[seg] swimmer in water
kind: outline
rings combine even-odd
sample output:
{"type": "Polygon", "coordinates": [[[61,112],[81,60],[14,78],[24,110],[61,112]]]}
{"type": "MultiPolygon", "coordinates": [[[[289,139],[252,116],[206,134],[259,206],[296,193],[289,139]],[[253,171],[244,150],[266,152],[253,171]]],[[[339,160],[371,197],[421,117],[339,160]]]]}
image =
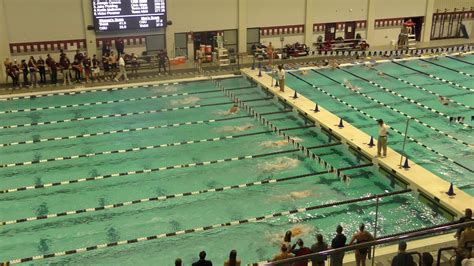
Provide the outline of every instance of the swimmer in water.
{"type": "Polygon", "coordinates": [[[344,79],[344,85],[350,89],[350,90],[355,91],[359,91],[360,89],[359,87],[355,86],[352,84],[346,79],[344,79]]]}
{"type": "Polygon", "coordinates": [[[280,171],[293,168],[299,165],[300,161],[299,160],[287,157],[279,157],[273,161],[264,163],[260,166],[264,173],[265,172],[269,172],[280,171]]]}
{"type": "Polygon", "coordinates": [[[336,69],[340,66],[339,65],[335,59],[333,62],[332,60],[331,67],[332,69],[336,69]]]}
{"type": "Polygon", "coordinates": [[[188,97],[183,99],[177,100],[173,100],[169,102],[174,106],[179,105],[190,105],[195,104],[201,100],[200,98],[196,97],[188,97]]]}
{"type": "Polygon", "coordinates": [[[312,190],[305,190],[303,191],[297,191],[291,192],[287,195],[282,195],[273,197],[274,200],[285,201],[292,200],[294,201],[300,199],[306,198],[311,196],[314,195],[312,190]]]}
{"type": "MultiPolygon", "coordinates": [[[[282,146],[290,144],[290,141],[284,140],[281,140],[277,141],[266,141],[261,143],[260,146],[266,147],[266,148],[282,146]]],[[[300,138],[295,137],[290,139],[295,142],[299,142],[303,140],[300,138]]]]}
{"type": "Polygon", "coordinates": [[[233,114],[239,111],[239,108],[237,104],[234,104],[230,109],[228,113],[231,114],[233,114]]]}
{"type": "Polygon", "coordinates": [[[443,96],[439,96],[439,100],[442,104],[446,106],[449,105],[449,100],[448,98],[443,96]]]}
{"type": "Polygon", "coordinates": [[[287,245],[287,247],[291,249],[291,245],[286,244],[291,244],[291,238],[293,238],[299,236],[301,237],[308,236],[312,235],[315,229],[311,226],[303,224],[295,224],[292,228],[287,231],[284,235],[281,233],[276,233],[267,235],[266,237],[268,241],[275,245],[281,246],[283,244],[287,245]]]}
{"type": "Polygon", "coordinates": [[[379,74],[377,75],[382,77],[385,76],[385,73],[381,71],[380,71],[376,74],[379,74]]]}
{"type": "Polygon", "coordinates": [[[308,71],[306,70],[301,70],[300,74],[303,76],[307,75],[308,73],[308,71]]]}
{"type": "Polygon", "coordinates": [[[217,129],[217,131],[222,133],[231,132],[239,132],[248,130],[254,127],[253,125],[247,124],[249,125],[237,126],[225,126],[221,128],[217,129]]]}

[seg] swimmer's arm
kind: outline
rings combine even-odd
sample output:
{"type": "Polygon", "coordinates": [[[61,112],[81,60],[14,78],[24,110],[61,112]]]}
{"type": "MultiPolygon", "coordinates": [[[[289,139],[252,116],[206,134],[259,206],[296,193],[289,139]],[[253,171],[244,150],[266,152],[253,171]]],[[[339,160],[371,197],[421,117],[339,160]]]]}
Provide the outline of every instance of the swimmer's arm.
{"type": "Polygon", "coordinates": [[[351,240],[348,245],[352,245],[356,239],[356,235],[354,234],[351,240]]]}

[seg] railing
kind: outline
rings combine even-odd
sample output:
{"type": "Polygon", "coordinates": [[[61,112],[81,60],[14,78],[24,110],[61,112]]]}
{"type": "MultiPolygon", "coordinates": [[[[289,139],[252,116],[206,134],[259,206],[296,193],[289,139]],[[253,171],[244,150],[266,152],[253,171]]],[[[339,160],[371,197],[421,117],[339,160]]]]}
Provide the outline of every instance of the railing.
{"type": "Polygon", "coordinates": [[[288,259],[278,261],[274,262],[269,262],[265,264],[266,266],[283,265],[290,265],[297,262],[307,261],[311,259],[315,259],[318,257],[331,255],[335,253],[339,253],[344,252],[371,247],[384,244],[398,242],[404,240],[416,238],[432,234],[435,234],[453,230],[454,229],[462,228],[470,226],[474,226],[474,221],[470,221],[463,223],[449,223],[415,231],[406,233],[396,234],[391,236],[387,236],[379,238],[373,241],[365,242],[360,244],[356,244],[335,249],[330,249],[328,250],[288,259]]]}
{"type": "MultiPolygon", "coordinates": [[[[455,247],[445,247],[447,248],[442,248],[438,250],[437,255],[437,266],[440,266],[441,259],[441,255],[443,251],[447,251],[450,250],[455,251],[458,249],[455,247]]],[[[473,244],[474,246],[474,241],[467,241],[465,244],[464,248],[472,250],[473,244]]]]}

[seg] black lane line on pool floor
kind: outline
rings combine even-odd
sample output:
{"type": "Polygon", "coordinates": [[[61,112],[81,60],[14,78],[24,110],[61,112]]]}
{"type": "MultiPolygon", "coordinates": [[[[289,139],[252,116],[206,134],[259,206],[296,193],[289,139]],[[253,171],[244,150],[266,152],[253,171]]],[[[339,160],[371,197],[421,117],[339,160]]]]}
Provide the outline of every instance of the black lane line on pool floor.
{"type": "MultiPolygon", "coordinates": [[[[81,121],[94,120],[108,118],[124,117],[131,116],[149,114],[153,114],[165,112],[170,112],[180,110],[194,109],[206,107],[216,106],[230,104],[234,102],[222,102],[218,103],[207,104],[187,106],[160,109],[156,110],[149,110],[145,111],[133,112],[118,114],[112,114],[87,117],[74,118],[61,120],[40,122],[34,123],[21,124],[17,125],[0,126],[0,129],[9,129],[26,127],[47,125],[64,123],[81,121]]],[[[259,101],[271,99],[272,98],[261,98],[245,100],[248,102],[259,101]]]]}
{"type": "Polygon", "coordinates": [[[53,253],[17,259],[10,260],[5,263],[9,264],[14,264],[21,263],[74,254],[113,247],[159,239],[200,232],[207,231],[219,228],[227,227],[263,221],[268,219],[300,213],[327,208],[361,202],[367,202],[371,200],[384,198],[408,193],[412,191],[411,189],[406,189],[404,190],[374,195],[353,199],[334,202],[308,207],[299,208],[281,212],[273,213],[267,215],[244,219],[242,220],[238,220],[195,228],[149,236],[119,241],[110,243],[106,243],[75,249],[53,253]]]}
{"type": "MultiPolygon", "coordinates": [[[[252,155],[248,155],[208,161],[198,162],[197,163],[181,164],[171,166],[167,166],[155,168],[151,168],[132,171],[116,173],[92,177],[76,179],[44,184],[15,188],[0,190],[0,194],[12,193],[17,192],[31,190],[41,189],[59,186],[74,184],[85,182],[107,179],[112,177],[127,176],[149,173],[155,172],[159,172],[176,169],[185,168],[189,168],[235,161],[239,161],[244,160],[260,158],[269,156],[276,155],[301,151],[301,149],[293,149],[287,150],[279,151],[268,153],[252,155]]],[[[309,147],[306,149],[315,149],[328,147],[335,146],[342,143],[331,143],[322,145],[309,147]]],[[[331,166],[332,170],[335,169],[331,166]]]]}
{"type": "MultiPolygon", "coordinates": [[[[168,147],[179,146],[191,144],[210,142],[217,142],[217,141],[234,139],[264,134],[271,133],[273,131],[268,130],[266,131],[262,131],[250,133],[234,135],[230,135],[212,138],[197,140],[187,140],[171,143],[152,145],[145,146],[125,149],[113,150],[92,153],[82,154],[78,154],[60,157],[51,158],[29,161],[12,163],[0,165],[0,169],[3,168],[7,168],[40,164],[57,161],[64,161],[85,158],[93,157],[103,155],[119,154],[149,150],[158,149],[168,147]]],[[[314,127],[314,125],[309,125],[305,126],[281,129],[286,130],[302,129],[307,128],[314,127]]]]}
{"type": "MultiPolygon", "coordinates": [[[[49,110],[69,108],[88,106],[103,105],[118,103],[131,102],[146,100],[153,99],[158,99],[174,97],[181,96],[186,96],[200,94],[211,93],[216,92],[220,92],[220,90],[203,90],[205,91],[188,92],[182,93],[168,94],[151,96],[147,96],[135,98],[120,99],[107,101],[91,102],[75,104],[64,105],[56,106],[50,106],[34,108],[0,111],[0,114],[4,114],[21,113],[38,111],[45,110],[49,110]]],[[[233,89],[240,89],[238,90],[254,88],[253,86],[244,87],[235,88],[233,89]]]]}
{"type": "Polygon", "coordinates": [[[419,60],[436,66],[455,72],[472,78],[473,77],[474,77],[473,75],[463,72],[456,70],[446,66],[444,66],[440,64],[427,60],[423,59],[419,59],[419,60]]]}
{"type": "MultiPolygon", "coordinates": [[[[290,72],[289,73],[289,74],[297,79],[298,79],[324,94],[341,103],[362,114],[370,118],[375,121],[379,120],[378,119],[362,110],[338,98],[330,93],[311,83],[297,76],[290,72]]],[[[432,152],[453,163],[469,171],[470,172],[474,172],[473,170],[459,163],[443,154],[438,151],[435,150],[414,138],[407,135],[407,138],[412,141],[421,146],[432,152]]],[[[391,126],[388,127],[402,136],[406,135],[401,131],[391,126]]]]}
{"type": "Polygon", "coordinates": [[[420,73],[429,77],[436,80],[441,81],[448,84],[471,91],[472,92],[474,92],[474,89],[467,87],[463,85],[458,84],[453,82],[439,77],[422,71],[406,65],[398,63],[397,61],[392,60],[391,62],[395,64],[409,69],[416,72],[420,73]]]}
{"type": "MultiPolygon", "coordinates": [[[[45,215],[0,222],[0,226],[18,224],[16,223],[30,222],[38,220],[43,220],[52,218],[61,217],[85,213],[88,213],[112,209],[129,206],[141,203],[159,201],[164,201],[170,199],[196,195],[215,192],[220,192],[224,191],[244,188],[281,182],[326,174],[327,174],[327,171],[322,171],[276,179],[265,179],[265,180],[222,187],[195,191],[162,196],[134,200],[97,207],[88,208],[45,215]]],[[[373,162],[359,165],[340,168],[337,171],[342,171],[358,169],[373,166],[373,162]]]]}
{"type": "MultiPolygon", "coordinates": [[[[453,140],[469,147],[470,144],[458,138],[453,136],[430,125],[410,115],[378,100],[364,93],[358,92],[360,91],[355,91],[356,93],[361,95],[394,111],[401,114],[406,117],[413,120],[418,123],[445,136],[453,140]]],[[[434,109],[402,95],[384,87],[374,82],[363,77],[346,70],[340,68],[342,71],[367,82],[381,89],[406,100],[432,112],[447,118],[449,119],[451,117],[447,115],[434,109]]],[[[339,82],[319,72],[315,71],[317,73],[335,82],[339,82]]],[[[472,126],[463,123],[464,127],[472,128],[472,126]]],[[[349,89],[351,89],[344,84],[340,82],[339,84],[349,89]]]]}
{"type": "Polygon", "coordinates": [[[446,56],[447,58],[461,62],[466,64],[473,65],[474,67],[474,63],[469,62],[467,61],[461,60],[461,59],[450,56],[446,56]]]}
{"type": "MultiPolygon", "coordinates": [[[[241,116],[218,119],[203,120],[183,122],[177,123],[154,126],[124,129],[84,134],[67,136],[46,138],[41,139],[16,142],[0,144],[0,147],[4,147],[18,145],[31,144],[45,142],[63,140],[92,137],[105,135],[109,135],[121,133],[134,132],[164,128],[169,128],[183,126],[188,125],[192,125],[210,123],[220,122],[244,118],[251,118],[251,116],[247,115],[245,116],[241,116]]],[[[264,113],[263,115],[267,115],[283,113],[292,112],[287,110],[283,110],[285,111],[280,111],[264,113]]]]}
{"type": "MultiPolygon", "coordinates": [[[[392,78],[402,82],[406,84],[421,90],[429,93],[438,97],[447,97],[422,87],[411,82],[392,75],[385,72],[383,72],[384,75],[392,78]]],[[[473,109],[472,107],[462,103],[456,101],[450,98],[447,98],[448,101],[456,104],[469,109],[473,109]]],[[[375,68],[374,71],[381,71],[379,70],[375,68]]],[[[460,96],[458,95],[453,95],[449,97],[456,96],[460,96]]]]}
{"type": "Polygon", "coordinates": [[[215,80],[211,76],[211,80],[217,85],[215,86],[219,88],[238,105],[245,110],[261,123],[271,129],[273,132],[282,137],[291,144],[298,149],[308,158],[319,163],[323,167],[329,171],[327,172],[333,172],[337,176],[343,181],[349,180],[349,177],[339,172],[335,167],[328,163],[319,156],[309,150],[311,148],[308,148],[296,141],[281,130],[272,123],[267,119],[257,112],[251,107],[237,97],[231,92],[225,89],[225,88],[220,82],[215,80]]]}

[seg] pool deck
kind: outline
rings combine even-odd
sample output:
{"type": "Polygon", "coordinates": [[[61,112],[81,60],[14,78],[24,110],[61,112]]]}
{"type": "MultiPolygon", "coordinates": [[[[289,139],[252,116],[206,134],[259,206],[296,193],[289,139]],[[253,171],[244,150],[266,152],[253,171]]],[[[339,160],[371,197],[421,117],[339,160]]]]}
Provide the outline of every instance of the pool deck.
{"type": "MultiPolygon", "coordinates": [[[[293,98],[295,91],[289,87],[285,85],[285,92],[281,93],[278,88],[272,86],[273,80],[271,76],[262,72],[262,77],[258,76],[259,72],[258,69],[252,70],[247,68],[242,70],[242,74],[261,85],[266,90],[316,123],[316,125],[325,129],[341,139],[341,142],[353,148],[368,157],[375,165],[383,168],[407,183],[409,188],[421,192],[437,203],[455,214],[459,217],[463,215],[465,209],[474,207],[474,198],[462,191],[454,187],[455,196],[449,196],[446,194],[451,184],[422,167],[409,160],[410,168],[406,169],[400,167],[400,161],[401,155],[389,147],[387,151],[387,157],[383,158],[376,157],[377,153],[376,147],[368,147],[370,136],[348,123],[344,121],[344,128],[338,127],[341,118],[323,108],[324,102],[318,104],[319,112],[314,112],[316,103],[299,94],[297,99],[293,98]]],[[[373,142],[376,144],[376,137],[373,142]]]]}

